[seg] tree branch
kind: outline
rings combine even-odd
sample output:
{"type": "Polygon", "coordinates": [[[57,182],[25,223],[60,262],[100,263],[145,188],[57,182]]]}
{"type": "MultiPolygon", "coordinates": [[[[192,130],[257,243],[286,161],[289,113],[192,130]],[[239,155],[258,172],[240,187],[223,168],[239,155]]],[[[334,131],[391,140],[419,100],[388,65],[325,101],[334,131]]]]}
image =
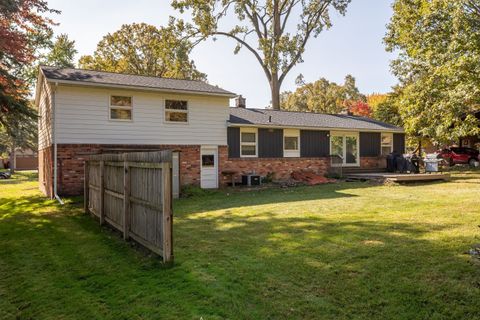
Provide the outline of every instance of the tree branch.
{"type": "Polygon", "coordinates": [[[282,69],[282,74],[279,79],[279,81],[281,84],[288,73],[296,64],[301,57],[303,53],[305,47],[310,37],[312,32],[314,31],[318,24],[323,14],[330,4],[331,0],[329,1],[325,1],[323,5],[313,14],[309,16],[309,17],[305,23],[305,35],[302,42],[298,48],[297,54],[293,57],[291,61],[283,71],[282,69]]]}
{"type": "Polygon", "coordinates": [[[246,47],[250,52],[252,52],[262,67],[269,81],[271,80],[272,76],[270,72],[265,64],[263,60],[256,50],[247,43],[247,42],[240,38],[235,35],[225,32],[216,31],[211,33],[211,35],[222,35],[233,39],[240,43],[241,45],[246,47]]]}

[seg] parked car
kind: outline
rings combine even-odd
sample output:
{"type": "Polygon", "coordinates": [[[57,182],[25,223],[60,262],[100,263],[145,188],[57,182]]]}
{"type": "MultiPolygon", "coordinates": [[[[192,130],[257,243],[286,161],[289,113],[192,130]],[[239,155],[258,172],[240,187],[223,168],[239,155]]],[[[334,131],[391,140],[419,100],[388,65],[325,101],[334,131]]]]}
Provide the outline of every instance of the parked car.
{"type": "Polygon", "coordinates": [[[452,147],[441,150],[438,156],[446,160],[449,165],[452,166],[456,164],[469,164],[470,166],[474,166],[476,162],[480,161],[479,152],[478,150],[472,148],[462,147],[452,147]]]}

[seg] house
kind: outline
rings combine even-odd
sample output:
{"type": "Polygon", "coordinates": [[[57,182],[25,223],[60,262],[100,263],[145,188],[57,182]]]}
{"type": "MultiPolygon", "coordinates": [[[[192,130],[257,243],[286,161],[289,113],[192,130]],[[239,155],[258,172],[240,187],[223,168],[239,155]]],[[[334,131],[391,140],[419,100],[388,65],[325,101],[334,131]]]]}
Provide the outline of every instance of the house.
{"type": "Polygon", "coordinates": [[[252,173],[261,174],[274,173],[276,179],[287,179],[294,170],[312,170],[318,173],[324,173],[333,165],[361,168],[379,168],[384,166],[384,155],[394,150],[403,152],[405,145],[403,129],[369,119],[345,115],[332,115],[245,108],[244,98],[237,99],[237,108],[230,107],[230,99],[237,96],[233,93],[200,81],[181,80],[74,69],[61,69],[41,66],[37,82],[36,103],[39,113],[39,174],[40,188],[49,196],[79,194],[83,192],[84,161],[91,154],[168,149],[178,152],[177,171],[178,185],[196,185],[206,188],[216,188],[227,183],[230,179],[221,172],[235,172],[237,179],[243,174],[252,173]],[[331,154],[340,155],[341,163],[331,163],[331,154]]]}
{"type": "MultiPolygon", "coordinates": [[[[16,170],[34,170],[38,169],[38,159],[37,152],[29,148],[17,148],[13,157],[13,168],[16,170]]],[[[11,168],[11,162],[9,157],[2,159],[0,157],[0,169],[7,168],[11,168]]]]}
{"type": "Polygon", "coordinates": [[[37,152],[31,149],[27,148],[23,149],[21,148],[17,148],[15,152],[14,163],[14,168],[17,170],[36,170],[38,167],[38,157],[37,152]]]}

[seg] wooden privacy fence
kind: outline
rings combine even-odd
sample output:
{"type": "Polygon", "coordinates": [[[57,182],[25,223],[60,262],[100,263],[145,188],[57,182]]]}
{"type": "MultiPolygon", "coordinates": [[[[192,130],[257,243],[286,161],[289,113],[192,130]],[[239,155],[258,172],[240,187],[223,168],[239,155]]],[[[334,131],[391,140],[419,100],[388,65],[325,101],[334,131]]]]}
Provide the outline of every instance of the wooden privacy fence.
{"type": "Polygon", "coordinates": [[[107,223],[122,232],[125,240],[131,238],[156,253],[162,256],[164,261],[169,263],[173,262],[173,250],[172,227],[173,222],[172,201],[172,153],[167,151],[115,154],[92,155],[85,163],[85,211],[98,217],[101,224],[107,223]]]}

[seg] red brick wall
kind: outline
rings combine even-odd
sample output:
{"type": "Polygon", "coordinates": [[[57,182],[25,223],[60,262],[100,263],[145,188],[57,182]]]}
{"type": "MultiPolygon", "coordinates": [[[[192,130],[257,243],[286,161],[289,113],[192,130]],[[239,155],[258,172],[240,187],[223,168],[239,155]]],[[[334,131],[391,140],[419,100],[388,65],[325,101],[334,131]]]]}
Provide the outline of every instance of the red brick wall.
{"type": "Polygon", "coordinates": [[[382,169],[386,168],[386,157],[381,156],[379,157],[361,157],[360,160],[360,167],[363,168],[377,168],[382,169]]]}
{"type": "MultiPolygon", "coordinates": [[[[58,194],[63,195],[79,195],[83,193],[84,168],[84,161],[92,154],[164,150],[174,150],[180,152],[180,185],[200,185],[200,145],[105,145],[73,144],[59,144],[57,148],[58,160],[58,194]]],[[[308,170],[324,175],[330,167],[329,158],[246,158],[228,159],[228,146],[219,146],[219,173],[220,185],[224,185],[231,181],[230,177],[222,176],[222,171],[228,170],[237,171],[236,180],[239,181],[242,174],[255,173],[264,176],[273,171],[275,180],[284,180],[289,179],[292,172],[299,170],[308,170]]],[[[39,151],[39,177],[41,190],[49,196],[53,196],[53,160],[52,147],[39,151]]],[[[385,168],[385,162],[384,157],[378,158],[361,158],[361,168],[385,168]]]]}
{"type": "MultiPolygon", "coordinates": [[[[255,172],[257,175],[264,176],[271,172],[274,173],[273,179],[278,181],[290,179],[292,172],[302,170],[308,170],[321,175],[325,174],[330,166],[329,163],[329,158],[241,158],[229,159],[227,154],[222,151],[219,157],[221,165],[220,170],[238,171],[235,175],[237,182],[240,182],[241,175],[255,172]]],[[[222,185],[225,185],[231,181],[230,177],[220,175],[220,180],[222,185]]]]}
{"type": "MultiPolygon", "coordinates": [[[[219,160],[220,164],[219,168],[220,172],[219,176],[221,185],[225,185],[231,181],[230,177],[221,175],[222,170],[236,171],[235,177],[237,182],[241,181],[241,175],[246,174],[254,173],[264,176],[271,172],[274,172],[274,180],[284,180],[289,179],[293,171],[308,170],[316,173],[322,175],[326,173],[330,167],[330,158],[228,158],[228,150],[226,146],[219,148],[219,160]]],[[[360,168],[377,168],[382,169],[386,167],[386,162],[385,157],[362,157],[360,160],[360,168]]]]}
{"type": "Polygon", "coordinates": [[[38,169],[39,187],[42,192],[49,197],[53,197],[53,149],[51,146],[44,149],[38,151],[38,169]]]}
{"type": "Polygon", "coordinates": [[[58,178],[58,193],[61,195],[79,195],[83,193],[84,170],[84,162],[89,155],[105,153],[136,152],[142,151],[173,150],[180,152],[180,185],[200,185],[200,145],[108,145],[72,144],[57,144],[58,178]]]}

